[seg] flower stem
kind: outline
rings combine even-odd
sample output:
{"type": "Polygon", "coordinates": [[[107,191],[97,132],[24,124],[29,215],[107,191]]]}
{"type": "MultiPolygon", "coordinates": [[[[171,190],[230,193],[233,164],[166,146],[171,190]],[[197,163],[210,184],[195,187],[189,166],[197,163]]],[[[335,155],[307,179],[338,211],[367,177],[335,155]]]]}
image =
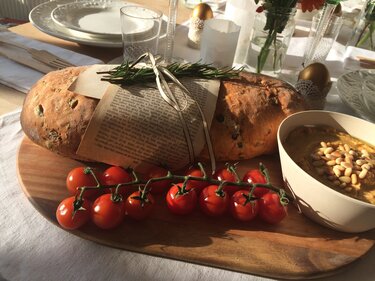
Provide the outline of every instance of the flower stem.
{"type": "Polygon", "coordinates": [[[356,44],[355,45],[356,47],[360,47],[362,45],[368,40],[370,34],[369,33],[368,31],[364,36],[365,30],[369,27],[370,23],[368,21],[362,30],[360,34],[356,44]]]}
{"type": "Polygon", "coordinates": [[[266,40],[263,46],[262,47],[260,52],[258,56],[257,65],[257,73],[260,73],[263,69],[270,51],[270,47],[272,43],[275,39],[276,40],[277,31],[273,28],[271,29],[270,29],[266,40]]]}

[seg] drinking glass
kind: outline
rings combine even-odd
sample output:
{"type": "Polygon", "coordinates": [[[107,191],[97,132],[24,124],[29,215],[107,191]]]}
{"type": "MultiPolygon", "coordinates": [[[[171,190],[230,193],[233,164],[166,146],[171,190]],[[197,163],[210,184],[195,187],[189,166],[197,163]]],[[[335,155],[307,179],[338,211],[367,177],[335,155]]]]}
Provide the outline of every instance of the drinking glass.
{"type": "Polygon", "coordinates": [[[319,29],[320,25],[322,25],[321,19],[322,15],[319,13],[313,17],[312,23],[309,34],[304,56],[304,65],[306,66],[314,62],[324,62],[328,55],[333,45],[336,40],[342,25],[342,18],[335,15],[332,15],[327,27],[324,32],[324,34],[319,34],[320,30],[319,29]],[[314,39],[320,37],[319,43],[315,44],[314,39]]]}
{"type": "Polygon", "coordinates": [[[137,59],[141,55],[147,52],[151,52],[155,56],[158,52],[158,47],[161,24],[162,12],[142,6],[128,5],[130,6],[125,6],[120,9],[122,38],[123,46],[123,54],[124,60],[133,61],[137,59]]]}

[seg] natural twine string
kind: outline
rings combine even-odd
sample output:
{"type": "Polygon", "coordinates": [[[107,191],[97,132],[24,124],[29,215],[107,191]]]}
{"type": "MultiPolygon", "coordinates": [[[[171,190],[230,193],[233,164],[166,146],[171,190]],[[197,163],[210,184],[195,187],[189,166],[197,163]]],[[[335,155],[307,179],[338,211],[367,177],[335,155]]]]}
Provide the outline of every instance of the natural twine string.
{"type": "Polygon", "coordinates": [[[214,173],[216,169],[216,162],[207,122],[203,111],[201,107],[198,102],[194,99],[187,88],[168,70],[164,67],[157,64],[155,57],[150,53],[145,53],[139,57],[130,67],[134,66],[144,59],[149,58],[151,65],[156,77],[156,83],[160,94],[163,99],[171,106],[175,109],[179,116],[187,145],[188,148],[189,160],[192,164],[195,160],[194,149],[192,140],[187,123],[182,114],[182,113],[187,107],[187,99],[186,95],[189,95],[193,100],[198,109],[202,120],[204,135],[209,154],[210,161],[211,165],[212,173],[214,173]],[[176,85],[183,91],[185,103],[181,108],[180,104],[179,104],[176,97],[170,88],[164,76],[165,75],[176,85]]]}

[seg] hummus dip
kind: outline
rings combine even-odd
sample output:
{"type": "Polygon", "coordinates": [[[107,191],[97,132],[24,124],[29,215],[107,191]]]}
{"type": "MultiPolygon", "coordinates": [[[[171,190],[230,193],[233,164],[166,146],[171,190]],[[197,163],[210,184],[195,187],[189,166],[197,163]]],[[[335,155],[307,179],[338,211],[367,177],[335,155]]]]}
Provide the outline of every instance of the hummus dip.
{"type": "Polygon", "coordinates": [[[295,129],[288,136],[285,142],[285,148],[290,157],[306,172],[324,184],[337,191],[351,197],[368,203],[375,204],[375,147],[352,136],[346,133],[327,126],[303,126],[295,129]]]}

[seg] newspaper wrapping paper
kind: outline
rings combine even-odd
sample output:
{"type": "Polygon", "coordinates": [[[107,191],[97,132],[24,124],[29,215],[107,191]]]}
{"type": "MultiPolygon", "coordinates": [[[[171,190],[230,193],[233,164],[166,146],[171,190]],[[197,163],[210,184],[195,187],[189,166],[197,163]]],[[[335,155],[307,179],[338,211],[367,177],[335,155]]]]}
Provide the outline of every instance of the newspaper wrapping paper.
{"type": "MultiPolygon", "coordinates": [[[[115,165],[138,167],[138,170],[147,170],[151,165],[164,164],[169,165],[176,170],[194,162],[194,157],[199,154],[205,144],[208,149],[211,160],[211,169],[215,171],[215,160],[209,134],[209,129],[214,112],[218,91],[221,83],[217,80],[184,80],[185,87],[166,69],[156,64],[151,56],[152,67],[156,75],[157,90],[154,83],[150,84],[148,89],[146,84],[130,86],[123,89],[114,85],[108,87],[109,83],[99,81],[100,77],[96,73],[104,68],[100,66],[93,67],[82,73],[70,89],[77,93],[101,99],[95,111],[78,150],[77,154],[97,161],[115,165]],[[114,123],[120,123],[128,130],[119,129],[113,130],[114,123]],[[116,121],[112,122],[113,114],[117,114],[123,117],[117,117],[116,121]],[[168,76],[174,83],[167,83],[164,76],[168,76]],[[91,81],[90,85],[84,81],[91,81]],[[183,138],[184,145],[180,144],[183,138]],[[180,133],[182,127],[183,137],[180,133]],[[183,153],[181,146],[185,147],[183,153]],[[103,96],[103,91],[107,92],[103,96]]],[[[111,67],[103,66],[107,70],[111,67]]]]}

